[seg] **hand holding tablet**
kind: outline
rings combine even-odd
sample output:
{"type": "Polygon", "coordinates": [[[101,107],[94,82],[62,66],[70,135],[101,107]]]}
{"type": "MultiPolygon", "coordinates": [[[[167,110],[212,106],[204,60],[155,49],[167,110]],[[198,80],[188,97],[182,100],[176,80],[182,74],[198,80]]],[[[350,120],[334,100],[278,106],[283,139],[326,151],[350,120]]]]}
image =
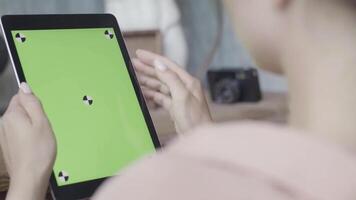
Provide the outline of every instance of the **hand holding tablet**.
{"type": "Polygon", "coordinates": [[[160,146],[141,93],[137,84],[135,75],[117,23],[114,17],[110,15],[34,15],[30,16],[2,16],[2,26],[18,82],[27,82],[32,88],[34,92],[41,100],[53,128],[58,144],[58,153],[51,179],[51,186],[54,198],[59,199],[78,199],[90,196],[105,178],[112,176],[142,156],[152,153],[160,146]]]}
{"type": "Polygon", "coordinates": [[[3,155],[6,165],[6,167],[11,179],[11,186],[6,199],[10,200],[15,199],[42,199],[46,194],[48,185],[49,177],[51,173],[56,153],[56,141],[50,125],[39,100],[33,94],[27,84],[22,83],[20,87],[20,91],[13,97],[7,110],[2,119],[0,126],[0,141],[3,155]]]}

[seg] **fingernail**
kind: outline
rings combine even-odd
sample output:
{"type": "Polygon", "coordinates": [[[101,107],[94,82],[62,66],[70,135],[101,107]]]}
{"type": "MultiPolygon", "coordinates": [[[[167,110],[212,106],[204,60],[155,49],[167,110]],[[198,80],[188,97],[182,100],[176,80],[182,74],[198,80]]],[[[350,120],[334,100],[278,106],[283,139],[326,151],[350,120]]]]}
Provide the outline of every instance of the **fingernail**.
{"type": "Polygon", "coordinates": [[[167,66],[165,64],[158,60],[154,60],[154,65],[156,69],[162,72],[166,71],[167,70],[167,66]]]}
{"type": "Polygon", "coordinates": [[[24,82],[23,82],[20,84],[20,88],[24,94],[32,94],[32,91],[28,84],[24,82]]]}
{"type": "Polygon", "coordinates": [[[135,53],[137,57],[140,57],[142,55],[143,51],[142,49],[138,49],[138,51],[137,49],[135,53]]]}

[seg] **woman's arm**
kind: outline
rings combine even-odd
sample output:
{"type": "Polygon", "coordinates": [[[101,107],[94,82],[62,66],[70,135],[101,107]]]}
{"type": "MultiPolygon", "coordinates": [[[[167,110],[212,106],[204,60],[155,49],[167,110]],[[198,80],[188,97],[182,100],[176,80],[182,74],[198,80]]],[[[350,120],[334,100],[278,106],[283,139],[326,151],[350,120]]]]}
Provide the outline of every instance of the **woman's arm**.
{"type": "Polygon", "coordinates": [[[49,179],[53,166],[56,154],[56,141],[50,124],[44,112],[41,104],[37,98],[33,95],[28,85],[23,83],[21,84],[19,93],[13,97],[7,110],[0,123],[0,142],[3,152],[7,170],[10,176],[10,187],[6,199],[9,200],[39,200],[44,199],[48,186],[49,179]]]}

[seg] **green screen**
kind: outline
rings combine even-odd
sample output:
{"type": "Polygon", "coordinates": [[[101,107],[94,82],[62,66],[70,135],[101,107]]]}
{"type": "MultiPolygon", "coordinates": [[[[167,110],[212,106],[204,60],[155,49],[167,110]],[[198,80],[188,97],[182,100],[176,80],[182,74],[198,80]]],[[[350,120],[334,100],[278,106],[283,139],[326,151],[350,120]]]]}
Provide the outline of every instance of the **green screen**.
{"type": "Polygon", "coordinates": [[[136,95],[118,43],[112,28],[97,28],[93,29],[67,29],[45,30],[23,30],[11,31],[26,80],[41,101],[52,125],[58,142],[58,153],[54,168],[54,173],[59,186],[67,185],[115,175],[121,169],[140,157],[155,151],[153,143],[136,95]]]}

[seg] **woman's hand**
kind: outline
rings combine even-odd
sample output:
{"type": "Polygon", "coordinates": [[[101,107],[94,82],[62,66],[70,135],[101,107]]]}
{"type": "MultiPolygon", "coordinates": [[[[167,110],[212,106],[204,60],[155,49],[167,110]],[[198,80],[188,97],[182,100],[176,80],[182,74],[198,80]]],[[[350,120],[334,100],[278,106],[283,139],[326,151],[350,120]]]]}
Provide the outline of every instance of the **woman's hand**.
{"type": "Polygon", "coordinates": [[[167,110],[170,114],[175,123],[175,126],[178,133],[183,133],[203,123],[209,123],[212,121],[208,106],[199,80],[193,77],[175,63],[164,57],[144,50],[139,50],[135,53],[137,54],[137,59],[133,59],[133,63],[144,95],[147,100],[152,100],[167,110]]]}
{"type": "Polygon", "coordinates": [[[7,169],[10,176],[10,188],[7,196],[7,200],[31,199],[36,200],[44,199],[46,193],[56,154],[56,141],[49,122],[38,99],[32,93],[28,85],[24,83],[22,83],[18,94],[13,97],[0,125],[0,141],[7,169]]]}

